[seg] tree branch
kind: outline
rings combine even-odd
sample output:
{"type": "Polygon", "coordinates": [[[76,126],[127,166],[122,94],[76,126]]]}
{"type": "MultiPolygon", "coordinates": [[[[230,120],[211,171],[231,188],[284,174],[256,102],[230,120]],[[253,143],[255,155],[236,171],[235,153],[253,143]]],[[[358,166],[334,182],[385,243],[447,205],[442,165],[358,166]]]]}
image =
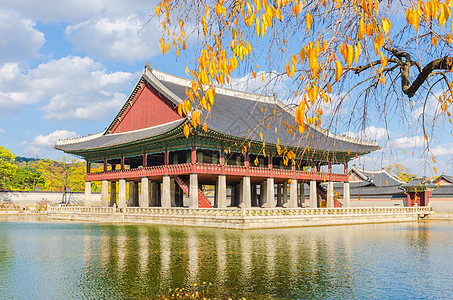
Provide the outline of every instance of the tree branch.
{"type": "Polygon", "coordinates": [[[385,46],[384,45],[384,49],[390,52],[401,61],[401,84],[403,92],[410,98],[414,96],[417,91],[420,87],[426,80],[431,73],[435,70],[445,70],[450,71],[453,66],[453,57],[446,56],[442,58],[434,60],[428,63],[423,69],[420,64],[412,61],[409,53],[385,46]],[[420,72],[416,79],[411,85],[409,80],[410,76],[410,69],[413,65],[417,66],[420,72]],[[405,61],[402,61],[404,57],[405,61]]]}

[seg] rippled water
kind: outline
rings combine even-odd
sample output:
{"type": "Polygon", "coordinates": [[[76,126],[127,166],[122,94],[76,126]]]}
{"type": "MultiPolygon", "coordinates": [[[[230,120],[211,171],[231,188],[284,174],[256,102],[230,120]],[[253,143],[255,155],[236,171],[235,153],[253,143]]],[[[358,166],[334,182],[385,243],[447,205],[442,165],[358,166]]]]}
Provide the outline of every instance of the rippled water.
{"type": "Polygon", "coordinates": [[[340,226],[248,231],[137,225],[114,225],[79,223],[49,223],[41,221],[29,222],[10,219],[0,223],[0,299],[133,299],[154,298],[168,294],[169,289],[179,287],[192,288],[194,283],[212,282],[212,293],[219,297],[258,299],[270,298],[279,299],[428,299],[453,299],[453,222],[428,221],[424,222],[371,225],[340,226]]]}

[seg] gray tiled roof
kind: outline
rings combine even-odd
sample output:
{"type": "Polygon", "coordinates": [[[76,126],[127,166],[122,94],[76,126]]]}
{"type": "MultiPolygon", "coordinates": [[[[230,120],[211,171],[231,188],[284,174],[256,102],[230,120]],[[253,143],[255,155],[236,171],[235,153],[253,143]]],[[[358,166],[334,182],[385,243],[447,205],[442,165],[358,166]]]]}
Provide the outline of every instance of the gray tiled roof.
{"type": "Polygon", "coordinates": [[[379,187],[393,186],[397,186],[401,185],[401,182],[400,182],[386,172],[382,171],[376,172],[362,171],[363,174],[371,180],[374,184],[375,185],[379,187]]]}
{"type": "Polygon", "coordinates": [[[440,186],[435,188],[432,192],[432,196],[437,197],[442,197],[447,196],[452,197],[453,195],[453,185],[442,185],[440,186]]]}

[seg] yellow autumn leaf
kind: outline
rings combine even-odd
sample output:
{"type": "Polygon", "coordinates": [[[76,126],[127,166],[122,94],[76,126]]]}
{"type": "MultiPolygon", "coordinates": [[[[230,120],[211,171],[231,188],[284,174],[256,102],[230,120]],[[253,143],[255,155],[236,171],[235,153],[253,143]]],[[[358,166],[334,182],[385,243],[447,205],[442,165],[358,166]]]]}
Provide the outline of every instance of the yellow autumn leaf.
{"type": "Polygon", "coordinates": [[[343,71],[343,67],[340,61],[338,60],[336,60],[336,81],[339,81],[342,75],[343,71]]]}
{"type": "Polygon", "coordinates": [[[190,130],[188,124],[185,124],[184,127],[183,131],[186,138],[188,138],[189,134],[190,134],[190,130]]]}
{"type": "Polygon", "coordinates": [[[365,22],[363,18],[361,18],[359,22],[358,37],[359,40],[363,39],[365,32],[365,22]]]}
{"type": "Polygon", "coordinates": [[[391,27],[391,23],[387,18],[383,18],[382,21],[382,27],[385,33],[388,34],[390,31],[391,27]]]}
{"type": "Polygon", "coordinates": [[[349,67],[351,66],[354,60],[354,47],[353,49],[352,45],[348,45],[347,48],[347,63],[349,67]]]}
{"type": "Polygon", "coordinates": [[[310,30],[313,22],[313,19],[310,13],[311,12],[308,12],[305,19],[308,30],[310,30]]]}

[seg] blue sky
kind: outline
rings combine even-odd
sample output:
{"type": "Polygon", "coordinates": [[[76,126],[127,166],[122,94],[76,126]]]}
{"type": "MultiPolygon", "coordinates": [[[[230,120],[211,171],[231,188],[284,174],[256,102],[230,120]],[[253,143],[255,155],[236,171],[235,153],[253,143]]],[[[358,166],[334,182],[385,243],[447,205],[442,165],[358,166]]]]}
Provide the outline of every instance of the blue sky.
{"type": "MultiPolygon", "coordinates": [[[[153,20],[143,28],[154,8],[156,1],[135,0],[131,1],[108,0],[52,1],[2,0],[0,7],[0,145],[10,148],[15,155],[44,158],[57,158],[64,154],[51,148],[58,139],[75,137],[103,131],[109,124],[127,97],[143,69],[146,62],[150,62],[152,67],[176,75],[185,76],[184,70],[191,57],[183,55],[178,58],[171,53],[163,57],[158,46],[160,32],[153,20]]],[[[348,135],[377,140],[384,149],[353,162],[368,169],[376,169],[398,162],[405,165],[418,175],[434,176],[431,155],[437,158],[436,167],[439,173],[453,174],[453,138],[449,133],[452,127],[448,124],[439,123],[446,128],[431,139],[430,153],[426,153],[422,134],[416,129],[402,131],[397,122],[392,122],[390,128],[384,128],[379,120],[374,121],[372,116],[365,130],[346,129],[348,135]]],[[[243,89],[255,89],[259,83],[249,82],[247,86],[237,86],[243,89]]],[[[241,78],[251,78],[243,74],[236,79],[241,83],[241,78]]],[[[413,107],[413,114],[417,114],[418,107],[413,107]]]]}

